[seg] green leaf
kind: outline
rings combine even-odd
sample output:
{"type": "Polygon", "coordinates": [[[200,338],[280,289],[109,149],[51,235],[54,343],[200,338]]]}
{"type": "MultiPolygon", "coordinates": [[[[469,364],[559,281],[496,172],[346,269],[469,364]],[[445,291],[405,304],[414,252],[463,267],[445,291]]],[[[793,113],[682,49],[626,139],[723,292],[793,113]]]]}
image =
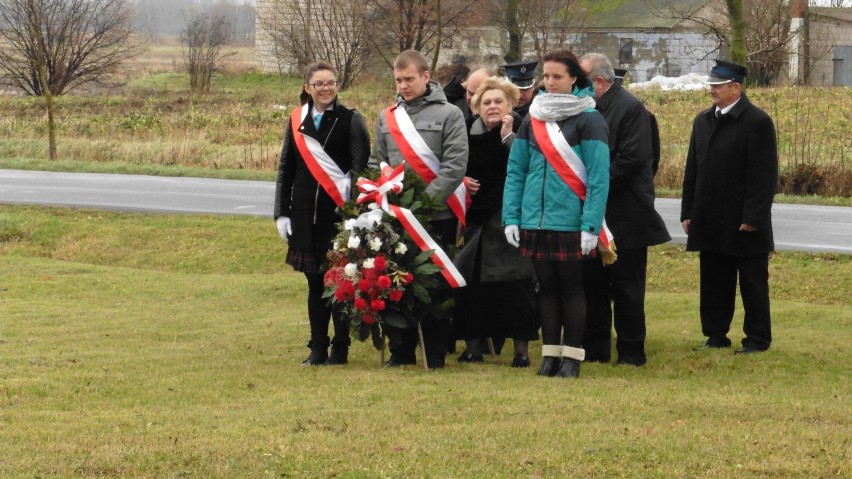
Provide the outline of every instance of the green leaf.
{"type": "Polygon", "coordinates": [[[410,286],[412,289],[417,300],[421,301],[423,303],[429,305],[431,304],[431,298],[429,294],[429,291],[418,282],[413,282],[410,286]]]}
{"type": "Polygon", "coordinates": [[[415,193],[414,189],[410,189],[405,191],[400,198],[400,205],[404,207],[410,208],[414,208],[414,206],[406,206],[411,204],[415,193]]]}

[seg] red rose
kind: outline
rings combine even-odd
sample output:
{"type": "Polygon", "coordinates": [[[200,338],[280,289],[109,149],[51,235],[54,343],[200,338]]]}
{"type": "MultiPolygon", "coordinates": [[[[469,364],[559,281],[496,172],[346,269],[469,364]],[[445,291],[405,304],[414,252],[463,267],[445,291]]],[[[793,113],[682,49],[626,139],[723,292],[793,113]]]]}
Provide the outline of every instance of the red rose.
{"type": "Polygon", "coordinates": [[[334,293],[335,297],[338,301],[342,302],[346,300],[346,294],[342,289],[338,288],[334,293]]]}
{"type": "Polygon", "coordinates": [[[394,302],[398,302],[402,297],[403,295],[403,291],[396,289],[398,290],[392,290],[389,294],[389,299],[394,302]]]}
{"type": "Polygon", "coordinates": [[[325,286],[329,286],[333,285],[336,281],[337,277],[336,272],[334,269],[330,269],[325,273],[324,278],[324,284],[325,286]]]}
{"type": "Polygon", "coordinates": [[[350,296],[354,294],[355,290],[353,283],[350,281],[344,280],[338,285],[338,289],[339,289],[343,290],[344,294],[348,296],[350,296]]]}
{"type": "Polygon", "coordinates": [[[390,287],[392,283],[391,279],[387,276],[383,275],[378,277],[378,284],[382,289],[386,289],[390,287]]]}
{"type": "Polygon", "coordinates": [[[383,300],[379,299],[373,299],[370,304],[373,311],[380,311],[384,309],[385,309],[385,303],[383,300]]]}
{"type": "Polygon", "coordinates": [[[367,301],[360,297],[355,299],[354,303],[354,307],[359,310],[363,310],[367,308],[367,301]]]}
{"type": "Polygon", "coordinates": [[[387,264],[386,260],[383,255],[382,257],[381,255],[375,258],[374,262],[374,266],[376,270],[381,272],[385,271],[387,264]]]}
{"type": "Polygon", "coordinates": [[[377,278],[378,274],[375,268],[364,268],[366,269],[362,269],[362,273],[365,279],[375,280],[377,278]]]}
{"type": "Polygon", "coordinates": [[[371,287],[373,282],[367,279],[363,279],[358,282],[358,289],[363,292],[365,292],[365,293],[369,291],[371,287]]]}
{"type": "Polygon", "coordinates": [[[410,273],[406,273],[402,275],[402,277],[403,283],[406,285],[411,283],[413,280],[413,275],[410,273]]]}
{"type": "Polygon", "coordinates": [[[370,325],[376,324],[375,323],[375,318],[372,316],[368,314],[364,314],[363,316],[362,314],[362,320],[365,324],[370,325]]]}

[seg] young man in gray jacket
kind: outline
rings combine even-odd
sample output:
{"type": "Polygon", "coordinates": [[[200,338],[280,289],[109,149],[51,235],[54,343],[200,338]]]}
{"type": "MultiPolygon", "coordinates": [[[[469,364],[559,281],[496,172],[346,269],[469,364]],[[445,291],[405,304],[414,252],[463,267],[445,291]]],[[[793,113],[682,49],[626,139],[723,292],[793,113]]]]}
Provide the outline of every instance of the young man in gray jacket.
{"type": "MultiPolygon", "coordinates": [[[[468,158],[468,148],[464,118],[460,110],[448,102],[439,84],[430,80],[426,59],[418,51],[408,50],[401,53],[394,62],[394,76],[397,93],[397,108],[402,108],[416,131],[408,134],[419,136],[440,164],[425,191],[438,202],[445,202],[457,193],[465,175],[468,158]]],[[[400,143],[407,141],[401,139],[398,132],[394,134],[388,123],[387,114],[393,114],[392,109],[380,112],[376,123],[375,144],[371,166],[377,167],[381,161],[393,166],[406,163],[406,174],[417,174],[417,166],[404,156],[400,143]]],[[[443,368],[445,360],[449,330],[449,315],[426,318],[422,322],[427,361],[429,368],[443,368]]],[[[415,348],[418,340],[416,328],[399,329],[384,324],[389,340],[390,358],[385,366],[392,367],[416,363],[415,348]]],[[[444,248],[454,246],[459,212],[448,209],[434,214],[430,220],[434,239],[444,248]]],[[[434,304],[440,304],[451,297],[451,290],[448,286],[433,294],[432,300],[434,304]]]]}

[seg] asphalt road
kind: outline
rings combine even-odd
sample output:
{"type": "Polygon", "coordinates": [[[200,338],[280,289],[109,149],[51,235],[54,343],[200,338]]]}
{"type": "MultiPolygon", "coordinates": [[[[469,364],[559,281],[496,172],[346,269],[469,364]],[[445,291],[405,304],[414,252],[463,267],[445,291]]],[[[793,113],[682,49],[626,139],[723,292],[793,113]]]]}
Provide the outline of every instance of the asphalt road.
{"type": "MultiPolygon", "coordinates": [[[[274,182],[109,174],[64,173],[38,171],[0,170],[0,203],[43,205],[146,212],[221,214],[234,214],[272,217],[275,186],[274,182]]],[[[843,207],[775,204],[772,210],[776,249],[818,252],[835,252],[852,254],[852,207],[843,207]]],[[[656,206],[665,221],[674,242],[683,244],[686,239],[679,222],[680,201],[676,199],[657,199],[656,206]]]]}

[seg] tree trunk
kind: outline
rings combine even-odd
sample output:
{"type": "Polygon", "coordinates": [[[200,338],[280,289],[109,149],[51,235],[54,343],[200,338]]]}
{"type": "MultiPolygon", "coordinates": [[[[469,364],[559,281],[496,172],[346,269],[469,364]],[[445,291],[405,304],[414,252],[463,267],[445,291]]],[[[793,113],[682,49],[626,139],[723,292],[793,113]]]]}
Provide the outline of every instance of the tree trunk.
{"type": "Polygon", "coordinates": [[[55,160],[57,156],[56,132],[53,95],[49,87],[48,74],[46,63],[46,48],[42,31],[41,20],[41,15],[33,0],[29,0],[28,5],[30,12],[32,24],[31,27],[33,36],[36,40],[38,44],[33,60],[35,69],[38,73],[38,80],[46,103],[48,119],[49,160],[55,160]]]}
{"type": "Polygon", "coordinates": [[[522,37],[518,21],[519,0],[507,0],[506,12],[506,26],[509,38],[509,47],[504,59],[507,63],[518,61],[522,59],[522,37]]]}
{"type": "Polygon", "coordinates": [[[437,69],[437,65],[441,48],[442,38],[442,34],[443,32],[441,0],[436,0],[436,28],[435,45],[431,67],[431,71],[435,71],[437,69]]]}
{"type": "Polygon", "coordinates": [[[742,0],[725,0],[731,27],[731,40],[730,45],[732,62],[742,65],[746,65],[747,61],[746,32],[746,27],[743,12],[743,4],[742,0]]]}

